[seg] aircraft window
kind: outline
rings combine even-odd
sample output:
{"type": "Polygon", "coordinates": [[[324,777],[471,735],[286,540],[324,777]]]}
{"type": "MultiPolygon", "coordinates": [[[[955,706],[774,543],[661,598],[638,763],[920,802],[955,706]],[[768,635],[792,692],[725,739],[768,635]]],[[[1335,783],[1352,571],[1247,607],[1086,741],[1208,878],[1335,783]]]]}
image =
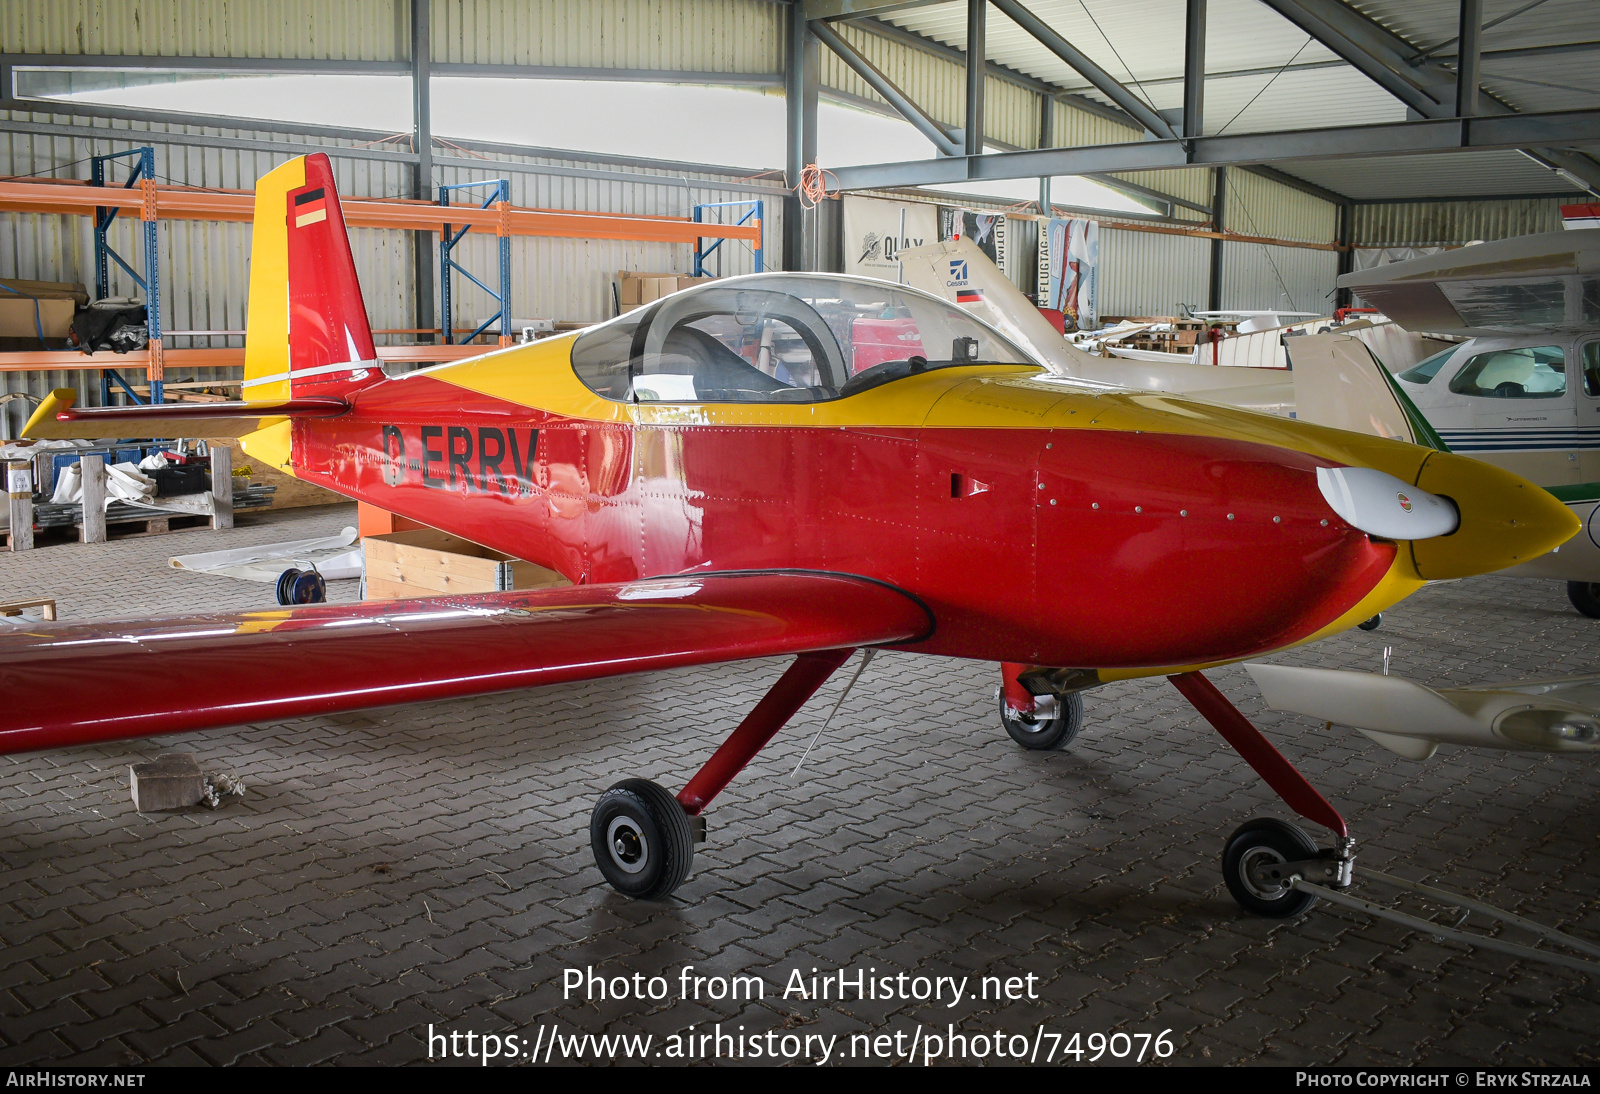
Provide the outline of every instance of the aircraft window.
{"type": "Polygon", "coordinates": [[[1450,382],[1449,388],[1453,393],[1481,397],[1506,398],[1554,398],[1565,394],[1567,387],[1564,353],[1557,345],[1496,350],[1472,356],[1450,382]]]}
{"type": "Polygon", "coordinates": [[[1593,397],[1600,397],[1600,342],[1589,342],[1583,348],[1584,376],[1584,390],[1586,395],[1593,397]]]}
{"type": "Polygon", "coordinates": [[[1397,374],[1397,378],[1412,384],[1424,385],[1432,381],[1444,365],[1457,350],[1458,346],[1452,346],[1427,358],[1403,372],[1397,374]]]}
{"type": "Polygon", "coordinates": [[[977,364],[1035,364],[1024,352],[967,312],[927,294],[882,281],[827,275],[770,274],[725,280],[692,288],[583,333],[573,345],[573,366],[581,380],[600,395],[622,402],[818,402],[849,396],[872,387],[930,369],[977,364]]]}

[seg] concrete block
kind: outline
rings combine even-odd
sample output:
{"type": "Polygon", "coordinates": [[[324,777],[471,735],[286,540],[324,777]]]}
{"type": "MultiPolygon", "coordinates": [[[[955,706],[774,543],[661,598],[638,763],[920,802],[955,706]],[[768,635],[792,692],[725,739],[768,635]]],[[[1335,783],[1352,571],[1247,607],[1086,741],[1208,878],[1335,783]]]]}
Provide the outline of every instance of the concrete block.
{"type": "Polygon", "coordinates": [[[168,753],[148,762],[130,765],[130,787],[134,804],[139,812],[171,810],[193,806],[201,802],[205,794],[205,782],[195,756],[190,753],[168,753]]]}

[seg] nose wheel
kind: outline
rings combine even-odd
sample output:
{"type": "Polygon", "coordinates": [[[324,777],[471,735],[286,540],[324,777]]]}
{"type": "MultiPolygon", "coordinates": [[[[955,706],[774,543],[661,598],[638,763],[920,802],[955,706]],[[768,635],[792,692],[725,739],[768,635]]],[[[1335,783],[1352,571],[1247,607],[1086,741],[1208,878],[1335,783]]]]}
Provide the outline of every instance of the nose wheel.
{"type": "Polygon", "coordinates": [[[642,899],[660,899],[670,894],[687,878],[693,861],[694,841],[690,818],[676,798],[658,784],[644,779],[628,779],[614,785],[599,797],[592,811],[590,826],[591,849],[602,875],[620,893],[642,899]]]}

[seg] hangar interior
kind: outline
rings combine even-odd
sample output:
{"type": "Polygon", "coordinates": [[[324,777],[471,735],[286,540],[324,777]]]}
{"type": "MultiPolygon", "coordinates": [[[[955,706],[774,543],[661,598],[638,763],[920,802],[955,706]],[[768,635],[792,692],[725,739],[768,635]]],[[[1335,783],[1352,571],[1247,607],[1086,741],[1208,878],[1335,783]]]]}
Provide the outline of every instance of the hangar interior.
{"type": "MultiPolygon", "coordinates": [[[[1412,927],[1325,899],[1296,917],[1252,916],[1216,865],[1239,820],[1294,813],[1159,672],[1032,686],[977,655],[908,652],[903,635],[835,645],[889,648],[810,685],[810,702],[727,789],[677,891],[638,901],[605,887],[591,857],[590,806],[618,778],[681,785],[788,669],[785,656],[649,663],[643,673],[369,710],[231,718],[230,727],[9,747],[1,773],[0,1062],[10,1065],[409,1063],[439,1059],[430,1030],[680,1037],[693,1027],[794,1033],[798,1044],[959,1024],[991,1037],[990,1061],[1010,1033],[1100,1034],[1101,1062],[1128,1062],[1110,1036],[1168,1033],[1166,1064],[1593,1065],[1600,931],[1595,684],[1600,571],[1556,566],[1593,547],[1600,464],[1600,259],[1579,228],[1600,226],[1600,20],[1583,0],[541,0],[9,0],[0,7],[0,342],[0,436],[13,478],[0,607],[21,629],[157,616],[583,585],[557,562],[474,541],[471,529],[398,516],[217,432],[27,447],[65,388],[81,410],[170,406],[198,421],[252,395],[247,332],[260,268],[257,181],[291,163],[329,163],[381,380],[637,319],[636,356],[660,304],[731,278],[780,271],[884,278],[1055,324],[1054,352],[1107,366],[1294,375],[1299,420],[1356,429],[1367,412],[1335,387],[1301,389],[1293,342],[1306,335],[1367,345],[1400,439],[1505,466],[1587,523],[1536,571],[1430,570],[1419,553],[1411,598],[1236,655],[1127,664],[1199,666],[1350,820],[1362,867],[1452,891],[1563,932],[1582,960],[1475,911],[1485,945],[1454,937],[1462,909],[1404,890],[1412,927]],[[1562,319],[1473,321],[1453,289],[1455,327],[1407,323],[1389,265],[1445,280],[1472,277],[1465,253],[1557,283],[1555,304],[1531,291],[1502,309],[1554,308],[1562,319]],[[863,966],[925,976],[1037,978],[1037,996],[942,1002],[784,995],[790,970],[863,966]],[[1267,700],[1245,660],[1347,672],[1372,694],[1372,725],[1267,700]],[[1405,717],[1471,718],[1460,688],[1561,678],[1557,714],[1524,733],[1503,719],[1543,700],[1506,698],[1492,730],[1413,736],[1405,717]],[[136,766],[177,751],[242,783],[206,782],[214,808],[138,809],[136,766]],[[581,999],[562,986],[568,969],[675,977],[667,998],[581,999]],[[919,282],[910,267],[959,242],[994,275],[981,290],[919,282]],[[676,974],[687,965],[710,977],[765,976],[762,999],[682,998],[676,974]],[[293,562],[276,584],[195,570],[293,562]],[[1489,418],[1448,418],[1462,392],[1484,394],[1489,418]],[[161,501],[206,469],[197,509],[161,501]],[[1060,748],[1025,739],[1071,710],[1060,748]],[[350,581],[334,573],[359,536],[368,544],[350,581]],[[1522,236],[1579,242],[1502,254],[1522,236]]],[[[1239,604],[1268,558],[1234,546],[1155,597],[1097,590],[1030,517],[1033,613],[1055,613],[1046,585],[1143,631],[1176,630],[1202,585],[1239,604]]],[[[1016,526],[979,517],[941,576],[984,600],[1016,526]]],[[[10,672],[0,631],[5,690],[70,710],[96,680],[10,672]]],[[[900,519],[895,501],[854,462],[816,490],[900,519]]],[[[149,660],[151,689],[184,690],[187,669],[149,660]]],[[[291,669],[303,689],[345,669],[309,659],[291,669]]],[[[871,553],[876,533],[864,519],[836,557],[871,553]]],[[[951,496],[1004,492],[950,471],[951,496]]],[[[207,673],[273,676],[243,656],[207,673]]],[[[1436,496],[1409,477],[1419,512],[1436,496]]]]}

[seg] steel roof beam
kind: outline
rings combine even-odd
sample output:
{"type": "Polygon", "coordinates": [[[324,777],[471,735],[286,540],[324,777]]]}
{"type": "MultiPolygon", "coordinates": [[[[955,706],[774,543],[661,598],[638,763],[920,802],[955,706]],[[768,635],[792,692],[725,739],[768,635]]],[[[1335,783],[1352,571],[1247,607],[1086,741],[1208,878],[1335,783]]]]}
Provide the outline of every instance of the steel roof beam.
{"type": "Polygon", "coordinates": [[[1205,78],[1206,17],[1207,13],[1206,0],[1187,0],[1185,32],[1185,65],[1183,79],[1182,135],[1186,138],[1201,136],[1203,132],[1203,105],[1205,78]]]}
{"type": "Polygon", "coordinates": [[[942,125],[929,115],[868,59],[862,55],[826,23],[818,21],[809,24],[810,32],[825,45],[878,94],[890,104],[899,115],[916,128],[944,155],[961,155],[964,147],[942,125]]]}
{"type": "Polygon", "coordinates": [[[1463,117],[1478,114],[1481,62],[1482,0],[1460,0],[1459,31],[1460,52],[1456,78],[1455,114],[1463,117]]]}
{"type": "Polygon", "coordinates": [[[1017,0],[990,0],[994,5],[1065,63],[1071,67],[1151,134],[1161,138],[1175,138],[1177,134],[1168,122],[1154,110],[1017,0]]]}
{"type": "Polygon", "coordinates": [[[964,150],[967,155],[980,155],[984,150],[986,63],[986,30],[987,0],[967,0],[967,46],[965,70],[965,101],[963,138],[964,150]]]}
{"type": "Polygon", "coordinates": [[[832,172],[842,190],[871,189],[948,183],[1205,166],[1248,166],[1308,159],[1499,150],[1554,144],[1600,145],[1600,110],[1455,119],[1427,119],[1397,123],[1197,138],[1188,142],[1172,139],[1055,149],[1032,150],[840,168],[832,172]]]}

